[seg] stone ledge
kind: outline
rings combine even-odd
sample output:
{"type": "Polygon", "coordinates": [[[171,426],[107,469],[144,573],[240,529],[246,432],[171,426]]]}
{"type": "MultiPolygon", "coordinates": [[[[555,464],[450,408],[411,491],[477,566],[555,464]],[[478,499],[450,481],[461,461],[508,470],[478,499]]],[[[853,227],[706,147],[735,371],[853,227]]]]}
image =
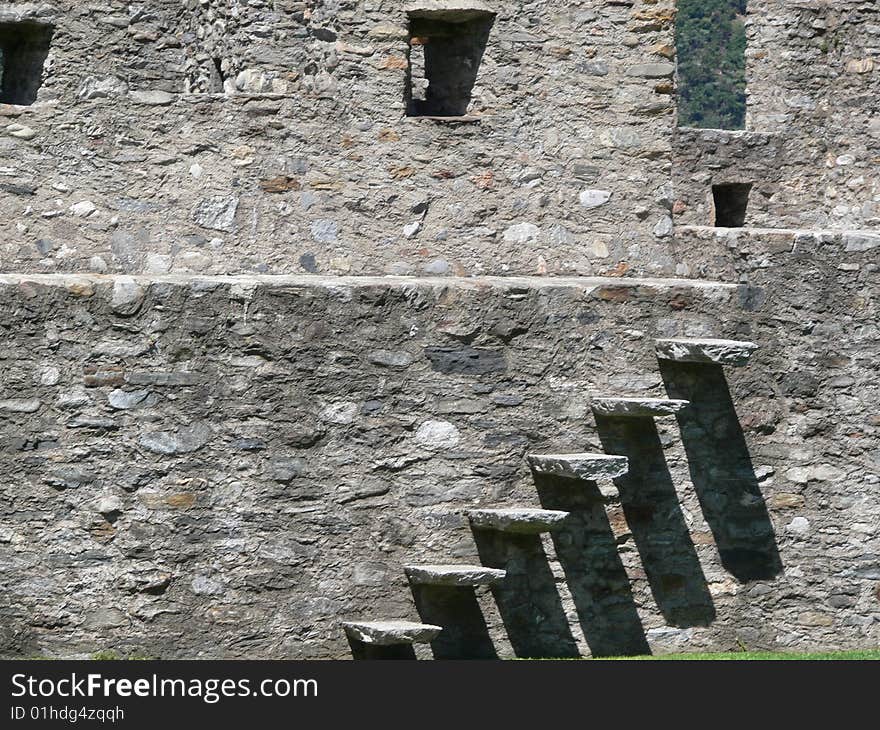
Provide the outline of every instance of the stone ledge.
{"type": "Polygon", "coordinates": [[[859,252],[880,247],[880,230],[860,229],[804,229],[782,228],[742,227],[733,228],[693,225],[676,225],[673,232],[677,235],[691,234],[700,238],[714,238],[735,241],[743,238],[758,241],[764,241],[777,247],[782,251],[796,252],[796,244],[800,241],[816,241],[826,245],[830,244],[843,246],[847,252],[859,252]]]}
{"type": "Polygon", "coordinates": [[[682,400],[655,398],[627,398],[595,397],[591,400],[591,407],[594,412],[600,415],[619,417],[658,417],[675,415],[689,406],[689,401],[682,400]]]}
{"type": "Polygon", "coordinates": [[[143,286],[155,283],[176,286],[193,286],[207,291],[224,286],[247,288],[268,287],[361,288],[381,286],[392,288],[420,287],[424,288],[453,287],[476,290],[491,289],[503,290],[569,288],[589,291],[605,287],[624,288],[645,288],[661,290],[686,288],[701,290],[723,289],[734,291],[739,285],[720,281],[672,278],[561,277],[523,276],[447,277],[381,276],[328,276],[303,274],[289,275],[192,275],[188,274],[146,275],[70,273],[40,274],[10,272],[0,274],[0,287],[30,283],[62,288],[84,284],[112,286],[118,281],[133,282],[143,286]]]}
{"type": "Polygon", "coordinates": [[[468,517],[473,527],[496,530],[502,532],[532,535],[551,531],[559,527],[569,515],[569,512],[524,508],[470,510],[468,517]]]}
{"type": "Polygon", "coordinates": [[[628,470],[628,457],[612,455],[581,453],[562,455],[528,455],[527,459],[533,471],[538,474],[543,474],[573,479],[594,481],[600,479],[612,479],[625,475],[628,470]]]}
{"type": "Polygon", "coordinates": [[[706,363],[722,365],[739,366],[745,365],[760,346],[751,342],[716,339],[667,339],[656,341],[656,354],[659,359],[678,362],[697,363],[706,363]]]}
{"type": "Polygon", "coordinates": [[[442,627],[433,625],[404,621],[378,621],[374,622],[343,622],[343,627],[347,635],[352,639],[368,644],[379,646],[386,646],[402,644],[429,643],[442,631],[442,627]]]}
{"type": "Polygon", "coordinates": [[[455,586],[465,587],[472,586],[490,586],[506,578],[506,571],[480,566],[458,565],[408,565],[403,568],[411,584],[420,585],[455,586]]]}

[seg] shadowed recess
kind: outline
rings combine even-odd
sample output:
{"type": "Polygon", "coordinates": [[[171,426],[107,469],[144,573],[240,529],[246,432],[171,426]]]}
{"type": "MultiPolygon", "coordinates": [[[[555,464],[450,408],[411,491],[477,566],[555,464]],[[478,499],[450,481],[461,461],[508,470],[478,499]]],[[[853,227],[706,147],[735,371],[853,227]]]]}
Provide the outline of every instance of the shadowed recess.
{"type": "Polygon", "coordinates": [[[618,488],[623,510],[655,600],[667,624],[683,628],[709,625],[716,617],[714,605],[667,466],[655,421],[650,417],[617,418],[597,415],[596,420],[599,435],[605,452],[623,455],[629,457],[629,469],[627,474],[614,480],[618,488]]]}
{"type": "Polygon", "coordinates": [[[714,223],[715,227],[743,227],[745,223],[751,191],[753,187],[752,183],[726,183],[712,186],[713,201],[715,214],[714,223]]]}
{"type": "Polygon", "coordinates": [[[411,644],[377,645],[370,644],[348,637],[349,645],[351,649],[352,655],[355,660],[413,660],[417,659],[414,648],[411,644]]]}
{"type": "Polygon", "coordinates": [[[506,579],[491,588],[516,657],[525,658],[569,658],[579,656],[577,645],[572,635],[540,536],[505,533],[494,530],[471,528],[483,565],[507,570],[506,579]]]}
{"type": "Polygon", "coordinates": [[[651,654],[634,601],[628,576],[618,554],[616,541],[606,513],[604,501],[595,483],[532,473],[543,508],[571,512],[563,527],[551,533],[556,552],[566,577],[566,581],[575,604],[579,621],[593,656],[630,656],[651,654]]]}
{"type": "Polygon", "coordinates": [[[677,417],[689,463],[691,479],[698,496],[704,516],[712,531],[723,565],[734,577],[743,582],[771,579],[780,574],[782,566],[775,539],[775,534],[728,387],[723,368],[715,364],[685,363],[660,360],[660,369],[669,396],[690,401],[690,407],[679,413],[677,417]]]}
{"type": "Polygon", "coordinates": [[[434,659],[497,659],[497,653],[493,644],[483,615],[476,598],[475,588],[469,587],[410,584],[418,613],[424,623],[443,627],[443,631],[431,643],[434,659]]]}
{"type": "Polygon", "coordinates": [[[494,14],[482,13],[459,21],[454,14],[444,18],[410,17],[410,47],[405,98],[409,116],[427,116],[450,117],[463,116],[467,114],[482,59],[494,21],[494,14]]]}
{"type": "Polygon", "coordinates": [[[53,30],[51,26],[28,22],[0,23],[0,104],[29,105],[35,103],[42,81],[44,64],[49,53],[53,30]]]}

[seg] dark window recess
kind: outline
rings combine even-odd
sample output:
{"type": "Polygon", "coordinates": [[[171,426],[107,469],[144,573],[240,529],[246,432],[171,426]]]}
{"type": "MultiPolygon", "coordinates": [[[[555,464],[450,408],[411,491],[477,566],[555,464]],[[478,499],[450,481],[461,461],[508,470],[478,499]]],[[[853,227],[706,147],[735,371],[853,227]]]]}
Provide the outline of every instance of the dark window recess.
{"type": "Polygon", "coordinates": [[[42,81],[44,63],[48,55],[53,27],[34,23],[20,22],[18,23],[0,23],[0,103],[23,105],[30,105],[35,101],[42,81]]]}
{"type": "Polygon", "coordinates": [[[750,193],[752,188],[752,183],[731,183],[714,185],[712,189],[713,193],[715,213],[715,227],[742,227],[745,222],[750,193]]]}
{"type": "Polygon", "coordinates": [[[486,12],[451,11],[432,13],[426,11],[424,15],[410,13],[409,44],[409,60],[406,89],[407,115],[415,116],[459,117],[467,114],[480,65],[494,21],[494,15],[486,12]]]}

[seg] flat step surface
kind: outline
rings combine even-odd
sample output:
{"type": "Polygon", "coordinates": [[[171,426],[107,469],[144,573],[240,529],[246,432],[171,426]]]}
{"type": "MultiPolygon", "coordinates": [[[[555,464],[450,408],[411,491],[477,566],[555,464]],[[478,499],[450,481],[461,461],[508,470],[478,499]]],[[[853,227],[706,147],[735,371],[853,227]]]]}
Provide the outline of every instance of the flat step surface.
{"type": "Polygon", "coordinates": [[[411,583],[425,585],[462,586],[473,586],[492,585],[504,579],[507,571],[480,566],[464,565],[409,565],[404,568],[405,572],[411,583]]]}
{"type": "Polygon", "coordinates": [[[440,632],[443,627],[405,621],[378,621],[374,622],[343,622],[343,628],[349,637],[367,644],[386,646],[399,644],[430,643],[440,632]]]}
{"type": "Polygon", "coordinates": [[[688,401],[684,400],[653,398],[627,398],[605,397],[594,397],[591,401],[591,406],[594,412],[600,415],[622,417],[659,417],[673,415],[685,409],[690,405],[688,401]]]}
{"type": "Polygon", "coordinates": [[[561,525],[568,516],[569,512],[524,508],[509,508],[505,509],[489,509],[473,510],[468,513],[469,520],[474,526],[487,529],[492,529],[504,532],[522,534],[538,534],[551,531],[561,525]]]}
{"type": "Polygon", "coordinates": [[[749,342],[718,339],[664,339],[656,341],[656,354],[659,359],[681,362],[708,363],[723,365],[740,366],[746,364],[752,355],[759,347],[756,343],[749,342]]]}
{"type": "Polygon", "coordinates": [[[534,473],[552,475],[574,479],[588,480],[611,479],[622,476],[628,472],[628,457],[601,454],[585,453],[573,454],[541,455],[531,454],[527,458],[534,473]]]}

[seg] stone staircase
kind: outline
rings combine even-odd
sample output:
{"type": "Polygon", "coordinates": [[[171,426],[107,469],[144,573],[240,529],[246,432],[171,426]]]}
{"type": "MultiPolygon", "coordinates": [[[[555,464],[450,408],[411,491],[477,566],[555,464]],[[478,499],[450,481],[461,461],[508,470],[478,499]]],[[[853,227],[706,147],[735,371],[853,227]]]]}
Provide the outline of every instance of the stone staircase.
{"type": "MultiPolygon", "coordinates": [[[[401,620],[367,622],[344,622],[343,626],[356,658],[381,659],[415,659],[412,644],[428,644],[436,639],[444,627],[401,620]]],[[[606,482],[627,475],[629,467],[628,457],[601,453],[574,453],[570,454],[527,454],[527,461],[534,475],[544,475],[572,481],[606,482]]],[[[719,339],[662,339],[654,341],[657,359],[682,363],[700,363],[719,366],[745,366],[758,348],[756,343],[719,339]]],[[[471,525],[480,529],[520,535],[537,535],[559,529],[569,516],[568,512],[527,507],[512,507],[495,509],[474,509],[466,513],[471,525]]],[[[480,565],[431,564],[403,566],[411,586],[470,588],[496,585],[505,579],[507,571],[480,565]]],[[[619,397],[598,396],[591,398],[591,408],[597,416],[616,418],[651,418],[673,416],[690,406],[687,400],[640,397],[619,397]]]]}

